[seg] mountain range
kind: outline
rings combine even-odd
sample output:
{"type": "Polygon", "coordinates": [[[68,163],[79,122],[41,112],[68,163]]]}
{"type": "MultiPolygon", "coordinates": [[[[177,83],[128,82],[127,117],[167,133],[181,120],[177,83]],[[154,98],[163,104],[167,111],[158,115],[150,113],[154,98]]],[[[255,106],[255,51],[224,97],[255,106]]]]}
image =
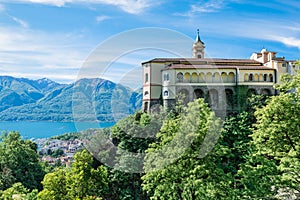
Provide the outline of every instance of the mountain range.
{"type": "Polygon", "coordinates": [[[82,79],[70,84],[61,84],[46,78],[35,80],[24,78],[17,78],[9,76],[0,76],[0,121],[87,121],[113,122],[118,120],[129,114],[133,113],[141,108],[142,97],[141,90],[137,91],[133,91],[129,88],[111,81],[99,78],[82,79]]]}

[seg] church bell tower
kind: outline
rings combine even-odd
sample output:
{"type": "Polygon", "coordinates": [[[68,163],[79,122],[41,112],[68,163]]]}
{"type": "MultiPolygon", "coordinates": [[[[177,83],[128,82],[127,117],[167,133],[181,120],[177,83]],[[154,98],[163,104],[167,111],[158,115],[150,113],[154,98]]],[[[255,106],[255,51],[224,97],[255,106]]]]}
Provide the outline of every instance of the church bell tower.
{"type": "Polygon", "coordinates": [[[197,36],[195,42],[193,44],[193,58],[197,58],[199,59],[204,58],[204,49],[205,47],[203,42],[201,41],[199,33],[199,29],[197,29],[197,36]]]}

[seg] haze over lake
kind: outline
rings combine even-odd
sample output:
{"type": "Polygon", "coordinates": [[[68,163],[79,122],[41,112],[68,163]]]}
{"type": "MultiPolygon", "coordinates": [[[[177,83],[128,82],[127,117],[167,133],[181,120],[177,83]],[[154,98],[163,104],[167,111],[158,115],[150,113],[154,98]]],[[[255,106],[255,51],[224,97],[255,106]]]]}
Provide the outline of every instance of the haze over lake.
{"type": "Polygon", "coordinates": [[[90,122],[76,122],[78,123],[70,122],[0,122],[0,131],[18,131],[22,135],[24,139],[39,138],[48,138],[53,136],[71,132],[76,132],[84,130],[91,128],[103,128],[111,126],[115,124],[111,122],[104,123],[90,122]]]}

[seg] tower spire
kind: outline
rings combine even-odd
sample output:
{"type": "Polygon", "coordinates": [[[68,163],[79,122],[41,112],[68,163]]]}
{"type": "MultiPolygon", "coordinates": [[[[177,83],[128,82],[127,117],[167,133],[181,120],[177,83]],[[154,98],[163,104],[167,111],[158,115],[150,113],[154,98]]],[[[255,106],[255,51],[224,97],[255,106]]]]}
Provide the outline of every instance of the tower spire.
{"type": "Polygon", "coordinates": [[[203,44],[204,44],[201,40],[200,38],[199,29],[197,29],[196,43],[199,42],[203,44]]]}
{"type": "Polygon", "coordinates": [[[194,58],[198,58],[199,59],[204,58],[204,51],[205,45],[204,47],[204,42],[202,42],[200,38],[199,29],[197,29],[197,33],[196,40],[193,44],[193,56],[194,58]]]}

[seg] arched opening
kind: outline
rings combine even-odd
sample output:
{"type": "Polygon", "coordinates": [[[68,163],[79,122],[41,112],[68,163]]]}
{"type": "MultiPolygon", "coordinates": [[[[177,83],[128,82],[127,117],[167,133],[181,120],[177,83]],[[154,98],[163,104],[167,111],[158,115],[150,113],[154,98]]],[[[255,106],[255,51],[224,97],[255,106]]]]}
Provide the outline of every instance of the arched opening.
{"type": "Polygon", "coordinates": [[[268,76],[267,74],[264,74],[263,79],[264,82],[267,82],[268,76]]]}
{"type": "Polygon", "coordinates": [[[145,91],[144,96],[149,96],[149,92],[147,91],[145,91]]]}
{"type": "Polygon", "coordinates": [[[210,72],[206,74],[206,82],[208,83],[212,83],[212,79],[213,81],[212,76],[212,72],[211,74],[210,72]]]}
{"type": "Polygon", "coordinates": [[[187,89],[181,89],[179,92],[178,97],[179,101],[180,99],[184,105],[188,105],[187,104],[189,101],[189,93],[187,89]]]}
{"type": "Polygon", "coordinates": [[[213,82],[216,83],[220,83],[221,81],[221,77],[219,73],[217,72],[216,71],[213,75],[213,82]]]}
{"type": "Polygon", "coordinates": [[[232,72],[230,72],[228,76],[228,82],[230,83],[234,83],[235,81],[235,74],[232,72]]]}
{"type": "Polygon", "coordinates": [[[227,110],[228,109],[232,109],[233,105],[233,91],[230,89],[225,89],[226,103],[227,110]]]}
{"type": "Polygon", "coordinates": [[[192,72],[192,81],[193,83],[197,83],[198,81],[198,74],[194,72],[193,74],[192,72]]]}
{"type": "Polygon", "coordinates": [[[200,89],[195,89],[194,92],[194,99],[204,98],[204,92],[200,89]]]}
{"type": "Polygon", "coordinates": [[[264,81],[263,76],[263,74],[260,74],[259,77],[259,82],[263,82],[264,81]]]}
{"type": "Polygon", "coordinates": [[[205,74],[204,73],[200,73],[199,78],[199,82],[201,83],[205,83],[205,74]]]}
{"type": "Polygon", "coordinates": [[[256,95],[257,93],[255,89],[251,88],[252,89],[248,89],[247,93],[247,97],[251,97],[252,95],[256,95]]]}
{"type": "Polygon", "coordinates": [[[254,81],[253,74],[250,74],[249,77],[249,81],[254,81]]]}
{"type": "Polygon", "coordinates": [[[184,81],[185,83],[189,83],[191,81],[190,78],[190,76],[191,78],[190,73],[186,72],[184,75],[184,81]]]}
{"type": "Polygon", "coordinates": [[[211,108],[217,108],[218,106],[218,91],[216,89],[212,89],[208,91],[208,103],[211,108]]]}
{"type": "Polygon", "coordinates": [[[144,110],[143,108],[144,112],[145,112],[149,111],[148,110],[149,103],[147,102],[145,102],[144,105],[144,110]]]}
{"type": "Polygon", "coordinates": [[[269,74],[269,81],[272,82],[273,82],[273,75],[271,74],[269,74]]]}
{"type": "Polygon", "coordinates": [[[262,95],[270,96],[271,94],[271,93],[270,89],[262,89],[261,92],[262,95]]]}
{"type": "Polygon", "coordinates": [[[183,82],[183,73],[179,72],[178,74],[177,72],[177,82],[183,82]]]}
{"type": "Polygon", "coordinates": [[[250,75],[246,74],[244,76],[244,82],[248,82],[249,80],[249,76],[250,75]]]}
{"type": "Polygon", "coordinates": [[[227,83],[228,82],[227,77],[228,79],[227,74],[226,72],[222,72],[221,75],[221,76],[223,83],[227,83]]]}
{"type": "Polygon", "coordinates": [[[169,92],[167,91],[168,90],[164,91],[164,97],[168,97],[169,96],[169,92]]]}
{"type": "Polygon", "coordinates": [[[255,74],[254,76],[254,80],[255,82],[259,82],[259,78],[258,74],[255,74]]]}

